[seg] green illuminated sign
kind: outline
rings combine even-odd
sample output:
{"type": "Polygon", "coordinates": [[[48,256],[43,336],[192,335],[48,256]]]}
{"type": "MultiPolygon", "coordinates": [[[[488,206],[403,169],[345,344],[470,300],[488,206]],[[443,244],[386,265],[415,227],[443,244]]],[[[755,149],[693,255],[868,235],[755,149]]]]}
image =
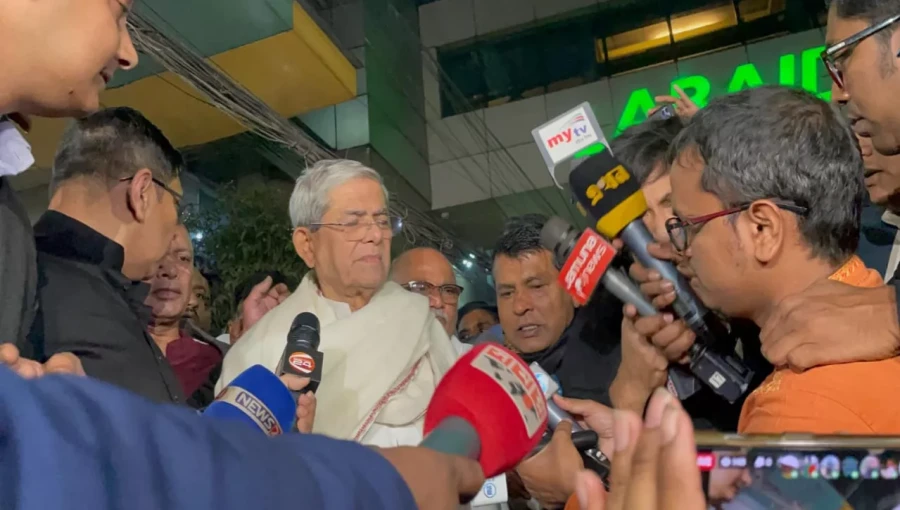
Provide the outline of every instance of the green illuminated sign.
{"type": "MultiPolygon", "coordinates": [[[[796,67],[797,55],[792,53],[779,56],[778,84],[786,86],[798,86],[815,94],[829,102],[831,94],[830,90],[819,90],[819,76],[824,76],[824,67],[821,63],[820,55],[825,47],[819,46],[805,50],[800,53],[800,82],[797,83],[796,67]]],[[[653,95],[649,88],[641,88],[631,92],[616,126],[616,134],[645,120],[649,111],[656,106],[653,95]]],[[[677,78],[670,85],[670,94],[675,95],[674,86],[676,85],[683,89],[691,99],[701,108],[708,104],[713,87],[710,79],[702,75],[691,75],[677,78]]],[[[736,67],[724,89],[726,93],[732,93],[766,84],[755,63],[744,63],[736,67]]]]}

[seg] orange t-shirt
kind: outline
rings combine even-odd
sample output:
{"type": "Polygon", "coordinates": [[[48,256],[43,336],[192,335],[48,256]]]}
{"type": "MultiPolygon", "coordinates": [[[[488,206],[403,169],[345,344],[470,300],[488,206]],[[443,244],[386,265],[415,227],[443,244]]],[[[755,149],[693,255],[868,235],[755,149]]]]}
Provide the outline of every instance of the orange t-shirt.
{"type": "MultiPolygon", "coordinates": [[[[744,402],[737,432],[747,434],[777,434],[789,432],[824,434],[899,435],[900,431],[900,357],[875,362],[860,362],[823,366],[796,373],[787,368],[775,370],[744,402]]],[[[868,269],[858,257],[854,256],[829,278],[858,287],[876,287],[884,284],[881,277],[876,271],[868,269]]],[[[864,338],[846,338],[848,342],[866,341],[864,338]]]]}

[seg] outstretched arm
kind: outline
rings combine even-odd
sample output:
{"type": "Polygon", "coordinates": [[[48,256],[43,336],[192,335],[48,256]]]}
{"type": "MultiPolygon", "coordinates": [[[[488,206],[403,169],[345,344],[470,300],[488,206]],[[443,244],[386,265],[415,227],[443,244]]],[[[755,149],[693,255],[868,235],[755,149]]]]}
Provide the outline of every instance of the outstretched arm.
{"type": "Polygon", "coordinates": [[[63,376],[49,376],[28,382],[4,367],[0,367],[0,474],[0,508],[40,509],[51,508],[91,508],[178,509],[317,508],[326,510],[352,508],[381,509],[417,508],[407,484],[387,459],[374,450],[357,444],[308,434],[290,434],[271,439],[246,425],[205,419],[188,409],[156,405],[122,390],[91,379],[63,376]]]}

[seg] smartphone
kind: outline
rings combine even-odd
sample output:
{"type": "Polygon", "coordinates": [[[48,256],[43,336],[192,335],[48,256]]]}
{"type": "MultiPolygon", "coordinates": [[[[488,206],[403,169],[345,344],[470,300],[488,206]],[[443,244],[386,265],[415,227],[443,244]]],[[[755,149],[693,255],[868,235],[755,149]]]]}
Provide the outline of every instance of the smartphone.
{"type": "Polygon", "coordinates": [[[663,120],[671,118],[676,115],[674,104],[667,104],[656,111],[648,117],[648,120],[663,120]]]}
{"type": "Polygon", "coordinates": [[[831,510],[864,509],[900,510],[900,437],[854,436],[820,436],[797,434],[777,435],[744,435],[697,431],[696,438],[698,447],[697,462],[701,472],[708,501],[712,507],[732,510],[768,508],[831,510]]]}

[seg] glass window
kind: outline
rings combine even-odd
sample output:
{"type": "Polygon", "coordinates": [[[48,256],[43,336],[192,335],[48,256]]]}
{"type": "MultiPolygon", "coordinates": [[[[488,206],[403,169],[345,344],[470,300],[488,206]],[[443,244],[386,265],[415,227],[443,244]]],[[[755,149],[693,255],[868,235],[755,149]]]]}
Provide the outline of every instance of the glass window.
{"type": "Polygon", "coordinates": [[[741,45],[776,35],[802,31],[822,25],[825,7],[814,0],[672,0],[665,2],[650,0],[607,1],[590,13],[512,33],[508,32],[453,48],[438,50],[438,61],[454,85],[441,78],[441,106],[444,117],[569,88],[629,72],[741,45]]]}
{"type": "Polygon", "coordinates": [[[618,34],[606,38],[607,54],[610,61],[642,53],[648,50],[671,44],[668,21],[657,23],[618,34]]]}
{"type": "Polygon", "coordinates": [[[786,0],[739,0],[738,7],[742,21],[749,22],[774,14],[784,11],[785,9],[786,0]]]}
{"type": "Polygon", "coordinates": [[[671,21],[672,31],[675,42],[677,42],[723,30],[737,25],[737,15],[734,4],[730,1],[725,2],[719,2],[720,5],[713,6],[691,13],[680,14],[672,17],[671,21]]]}
{"type": "Polygon", "coordinates": [[[477,45],[445,52],[438,51],[438,62],[445,72],[440,78],[441,102],[442,116],[450,116],[483,107],[486,102],[486,92],[485,77],[477,45]],[[466,103],[471,103],[471,108],[466,103]]]}

